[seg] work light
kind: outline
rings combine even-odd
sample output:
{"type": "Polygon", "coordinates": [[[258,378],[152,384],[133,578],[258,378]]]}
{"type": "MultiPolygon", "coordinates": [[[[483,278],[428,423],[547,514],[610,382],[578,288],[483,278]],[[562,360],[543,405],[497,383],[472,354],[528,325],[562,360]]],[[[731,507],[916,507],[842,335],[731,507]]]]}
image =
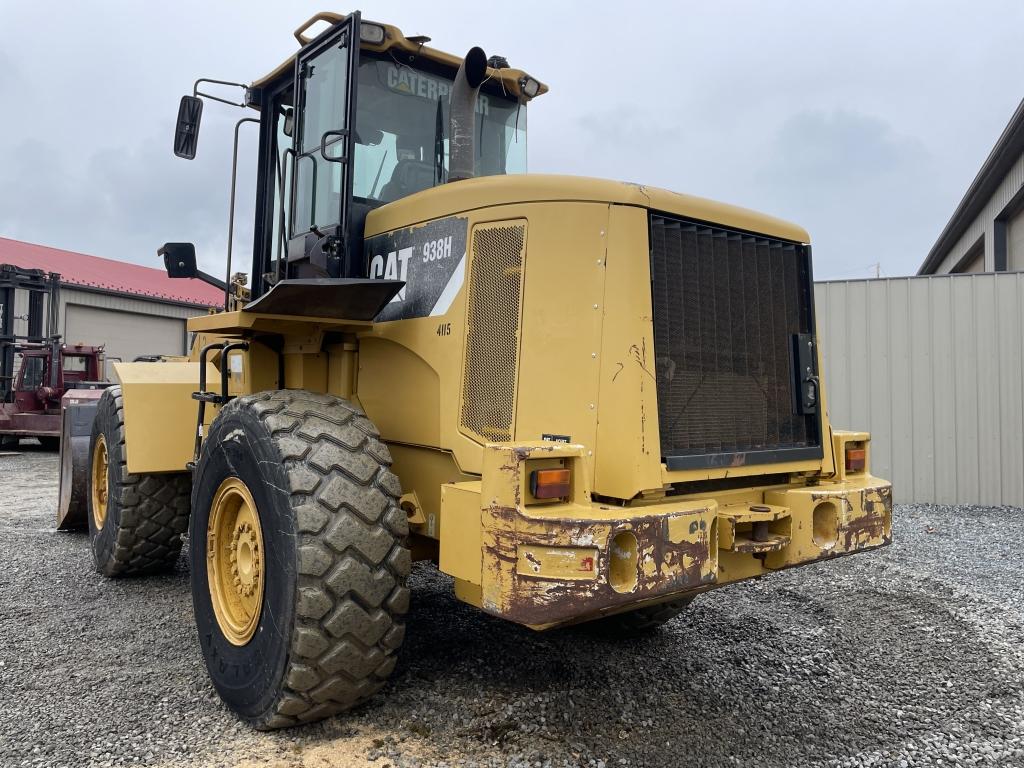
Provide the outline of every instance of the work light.
{"type": "Polygon", "coordinates": [[[519,82],[520,87],[522,91],[528,98],[532,98],[538,95],[540,87],[540,82],[527,75],[524,75],[519,82]]]}
{"type": "Polygon", "coordinates": [[[360,40],[363,42],[376,45],[383,43],[385,36],[385,31],[384,27],[373,23],[364,22],[360,24],[360,40]]]}

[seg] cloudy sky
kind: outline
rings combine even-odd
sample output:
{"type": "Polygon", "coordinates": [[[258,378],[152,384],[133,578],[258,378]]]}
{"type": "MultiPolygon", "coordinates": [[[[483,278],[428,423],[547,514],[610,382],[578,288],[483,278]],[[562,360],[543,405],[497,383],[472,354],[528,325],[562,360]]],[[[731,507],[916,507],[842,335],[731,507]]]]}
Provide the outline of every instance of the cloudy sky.
{"type": "MultiPolygon", "coordinates": [[[[1024,6],[1019,0],[972,2],[754,2],[622,2],[417,3],[364,0],[363,17],[397,24],[406,34],[429,34],[435,46],[460,54],[476,43],[550,84],[551,92],[530,105],[530,170],[624,179],[736,203],[798,222],[811,232],[818,278],[867,277],[878,262],[884,275],[914,273],[1024,94],[1024,57],[1021,52],[1024,6]]],[[[172,157],[171,140],[178,99],[198,76],[251,82],[296,50],[291,31],[314,12],[329,7],[320,2],[112,2],[46,4],[0,0],[0,235],[158,267],[154,249],[167,240],[193,240],[206,267],[220,273],[226,242],[231,126],[242,111],[216,105],[206,107],[198,159],[190,163],[172,157]]],[[[243,263],[251,246],[251,195],[242,195],[236,224],[243,263]]],[[[247,169],[254,163],[255,137],[242,145],[247,169]]]]}

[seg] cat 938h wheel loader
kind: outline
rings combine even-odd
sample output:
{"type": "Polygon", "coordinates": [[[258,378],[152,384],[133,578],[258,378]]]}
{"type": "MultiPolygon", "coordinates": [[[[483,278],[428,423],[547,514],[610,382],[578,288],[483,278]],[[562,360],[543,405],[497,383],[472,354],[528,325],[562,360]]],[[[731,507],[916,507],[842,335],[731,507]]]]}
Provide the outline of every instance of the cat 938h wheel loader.
{"type": "MultiPolygon", "coordinates": [[[[828,421],[815,329],[809,237],[801,227],[744,209],[639,185],[583,178],[525,174],[527,105],[548,90],[537,79],[476,48],[460,59],[356,14],[319,14],[296,31],[300,46],[293,58],[242,90],[239,101],[259,130],[253,263],[247,278],[227,272],[224,311],[191,319],[192,351],[188,362],[115,363],[118,385],[104,392],[93,424],[87,503],[97,569],[111,576],[146,572],[173,565],[186,530],[198,637],[213,684],[230,708],[259,728],[309,722],[345,710],[377,692],[395,666],[411,595],[406,583],[413,560],[430,561],[453,578],[454,597],[495,616],[538,630],[594,620],[617,632],[641,632],[674,617],[697,594],[733,582],[886,545],[891,539],[891,485],[869,474],[869,434],[834,430],[828,421]]],[[[180,106],[174,153],[194,157],[203,100],[231,101],[200,82],[180,106]]],[[[202,276],[189,243],[167,243],[160,251],[171,276],[202,276]]]]}

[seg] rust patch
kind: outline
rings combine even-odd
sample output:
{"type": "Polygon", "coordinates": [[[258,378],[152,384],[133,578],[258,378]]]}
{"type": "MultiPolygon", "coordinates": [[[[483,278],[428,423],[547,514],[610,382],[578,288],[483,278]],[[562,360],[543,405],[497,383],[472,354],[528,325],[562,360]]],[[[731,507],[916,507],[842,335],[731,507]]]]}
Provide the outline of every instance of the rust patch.
{"type": "Polygon", "coordinates": [[[640,345],[634,344],[630,346],[629,351],[630,356],[643,372],[653,380],[656,380],[655,374],[647,368],[646,359],[646,343],[644,339],[640,345]]]}
{"type": "Polygon", "coordinates": [[[767,553],[780,551],[789,545],[791,541],[791,537],[782,535],[775,535],[770,539],[763,541],[748,539],[740,540],[734,543],[731,551],[743,554],[758,554],[762,555],[767,553]]]}
{"type": "Polygon", "coordinates": [[[891,486],[884,486],[880,488],[865,489],[861,491],[861,505],[862,513],[859,517],[848,520],[844,527],[845,544],[848,551],[871,544],[875,540],[880,540],[884,544],[890,543],[892,536],[885,536],[886,522],[891,515],[891,486]]]}
{"type": "Polygon", "coordinates": [[[866,511],[872,514],[891,513],[892,501],[891,497],[892,493],[891,486],[885,486],[875,489],[862,491],[862,508],[866,511]]]}
{"type": "MultiPolygon", "coordinates": [[[[493,558],[488,565],[494,578],[507,587],[498,606],[494,606],[492,612],[523,624],[548,626],[567,622],[613,607],[687,591],[714,583],[717,577],[717,569],[710,561],[710,526],[704,518],[709,514],[704,510],[693,514],[705,524],[697,527],[696,536],[677,543],[668,539],[668,518],[664,513],[642,517],[619,523],[587,520],[540,521],[522,518],[532,528],[527,532],[497,534],[492,537],[493,544],[485,547],[485,559],[493,558]],[[592,545],[598,540],[605,542],[600,551],[597,579],[588,581],[529,578],[514,573],[517,545],[573,546],[592,545]],[[637,583],[635,588],[625,594],[615,591],[608,582],[609,547],[615,534],[624,530],[631,531],[638,541],[637,583]],[[546,530],[534,530],[538,523],[546,524],[546,530]]],[[[500,518],[514,529],[518,512],[507,507],[492,507],[487,512],[500,518]]]]}
{"type": "MultiPolygon", "coordinates": [[[[648,452],[646,446],[646,412],[645,405],[646,399],[644,395],[645,391],[645,379],[642,375],[639,380],[640,400],[640,421],[641,453],[647,456],[648,452]]],[[[639,367],[641,371],[651,378],[651,380],[656,382],[656,376],[647,368],[646,357],[646,340],[643,340],[639,346],[635,344],[631,345],[629,352],[630,356],[639,367]]]]}
{"type": "Polygon", "coordinates": [[[860,517],[850,521],[843,527],[843,533],[846,551],[859,547],[863,539],[867,539],[863,543],[867,543],[871,540],[882,538],[884,530],[884,519],[877,516],[864,514],[860,517]]]}

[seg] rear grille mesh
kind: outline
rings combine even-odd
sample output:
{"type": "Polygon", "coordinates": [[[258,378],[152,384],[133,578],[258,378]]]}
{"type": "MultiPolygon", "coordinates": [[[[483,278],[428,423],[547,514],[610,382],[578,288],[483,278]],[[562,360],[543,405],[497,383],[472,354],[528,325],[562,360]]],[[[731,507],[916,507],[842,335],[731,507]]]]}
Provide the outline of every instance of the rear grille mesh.
{"type": "Polygon", "coordinates": [[[650,217],[652,289],[661,453],[671,468],[741,464],[786,459],[776,452],[819,446],[817,416],[797,414],[794,402],[794,379],[791,349],[793,336],[811,330],[809,262],[803,245],[654,214],[650,217]]]}
{"type": "Polygon", "coordinates": [[[520,222],[477,225],[473,230],[468,292],[466,351],[464,365],[461,423],[464,430],[485,441],[502,442],[511,440],[514,417],[514,397],[517,371],[522,269],[525,247],[526,225],[520,222]]]}

